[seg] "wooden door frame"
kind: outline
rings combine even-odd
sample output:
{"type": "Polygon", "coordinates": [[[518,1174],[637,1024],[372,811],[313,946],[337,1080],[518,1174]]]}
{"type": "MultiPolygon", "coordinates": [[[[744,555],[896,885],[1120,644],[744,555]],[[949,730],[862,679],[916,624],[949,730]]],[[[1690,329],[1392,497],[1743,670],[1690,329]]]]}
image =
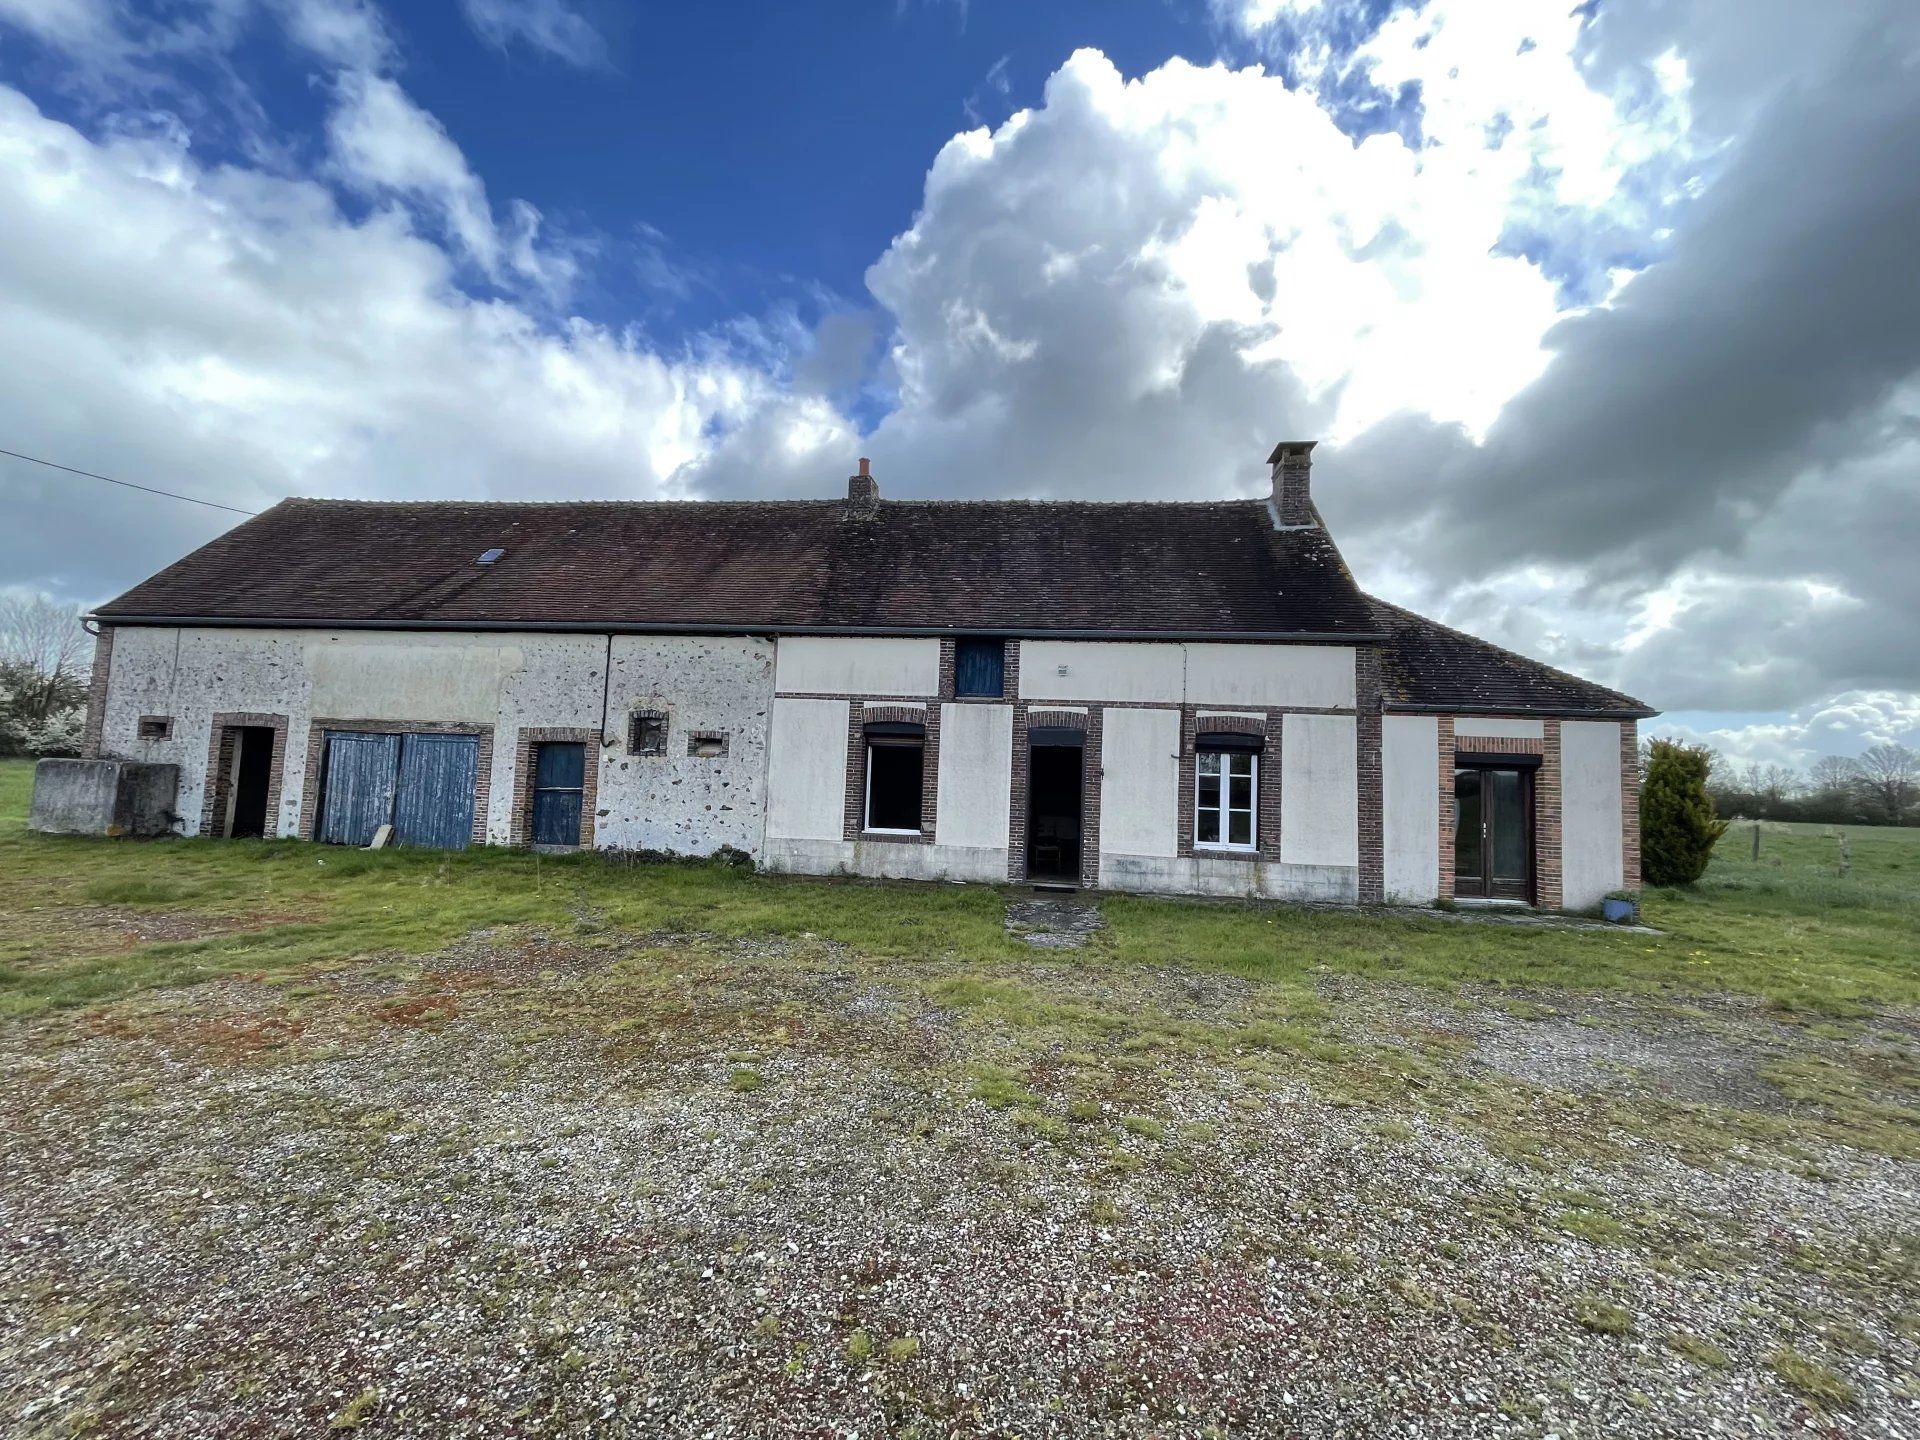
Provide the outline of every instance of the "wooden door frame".
{"type": "Polygon", "coordinates": [[[1532,905],[1538,904],[1539,882],[1538,863],[1537,762],[1520,764],[1531,757],[1455,757],[1456,784],[1459,771],[1474,771],[1481,787],[1480,808],[1483,826],[1480,873],[1474,880],[1479,889],[1469,895],[1462,890],[1465,877],[1458,869],[1459,808],[1457,798],[1453,809],[1455,829],[1451,842],[1455,848],[1454,894],[1460,898],[1510,901],[1532,905]],[[1484,776],[1493,771],[1509,771],[1518,774],[1522,789],[1521,807],[1525,817],[1526,859],[1523,892],[1519,897],[1494,893],[1493,858],[1494,851],[1493,826],[1484,776]]]}

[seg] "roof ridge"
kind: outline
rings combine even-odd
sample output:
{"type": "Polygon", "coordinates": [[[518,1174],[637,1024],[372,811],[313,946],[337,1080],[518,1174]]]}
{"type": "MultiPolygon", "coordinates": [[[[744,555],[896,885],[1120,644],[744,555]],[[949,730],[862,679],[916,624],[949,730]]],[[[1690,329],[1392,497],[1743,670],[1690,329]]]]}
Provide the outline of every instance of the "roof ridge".
{"type": "MultiPolygon", "coordinates": [[[[551,508],[574,507],[671,508],[694,506],[765,507],[839,507],[847,504],[842,497],[810,497],[642,499],[607,498],[539,499],[385,498],[318,496],[289,496],[277,503],[337,507],[397,508],[551,508]]],[[[1193,500],[1102,500],[978,497],[882,499],[881,509],[975,506],[979,507],[1044,507],[1062,509],[1106,510],[1122,508],[1220,508],[1261,504],[1261,497],[1246,496],[1193,500]]]]}

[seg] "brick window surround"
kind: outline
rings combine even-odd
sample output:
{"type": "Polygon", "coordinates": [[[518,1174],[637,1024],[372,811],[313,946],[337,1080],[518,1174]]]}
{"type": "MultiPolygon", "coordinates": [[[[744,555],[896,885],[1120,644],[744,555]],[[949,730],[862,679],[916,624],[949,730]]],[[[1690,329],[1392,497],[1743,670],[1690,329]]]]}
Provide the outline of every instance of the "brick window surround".
{"type": "Polygon", "coordinates": [[[1181,857],[1247,861],[1278,861],[1280,852],[1280,785],[1282,724],[1279,713],[1259,716],[1205,712],[1192,705],[1182,706],[1178,788],[1178,852],[1181,857]],[[1202,732],[1250,735],[1263,740],[1255,775],[1255,849],[1235,849],[1195,844],[1197,805],[1197,737],[1202,732]]]}
{"type": "Polygon", "coordinates": [[[320,776],[324,755],[324,736],[327,731],[356,731],[365,733],[470,735],[477,738],[476,779],[470,844],[487,844],[487,818],[491,793],[494,726],[460,722],[393,722],[363,719],[316,718],[310,724],[298,833],[302,840],[313,840],[318,815],[320,776]]]}
{"type": "Polygon", "coordinates": [[[284,714],[244,712],[216,712],[212,717],[199,835],[224,835],[232,765],[238,729],[255,727],[272,729],[273,737],[267,785],[268,802],[264,835],[271,839],[279,834],[285,759],[289,717],[284,714]]]}
{"type": "Polygon", "coordinates": [[[876,843],[931,844],[935,836],[937,816],[940,705],[937,699],[922,701],[862,701],[856,698],[850,703],[846,770],[847,778],[843,817],[843,839],[876,843]],[[865,724],[881,722],[923,724],[920,828],[917,833],[865,830],[867,791],[868,747],[865,724]]]}
{"type": "Polygon", "coordinates": [[[635,757],[658,757],[666,755],[671,733],[671,715],[665,708],[643,707],[631,711],[628,716],[625,743],[628,755],[635,757]],[[657,746],[643,746],[640,742],[640,734],[643,722],[658,722],[659,742],[657,746]]]}
{"type": "Polygon", "coordinates": [[[600,766],[601,735],[597,730],[581,728],[521,728],[517,731],[514,761],[513,800],[510,829],[510,843],[518,847],[531,844],[536,772],[534,750],[538,745],[550,743],[576,743],[583,746],[584,763],[580,826],[577,844],[582,848],[594,847],[597,804],[597,783],[600,766]]]}

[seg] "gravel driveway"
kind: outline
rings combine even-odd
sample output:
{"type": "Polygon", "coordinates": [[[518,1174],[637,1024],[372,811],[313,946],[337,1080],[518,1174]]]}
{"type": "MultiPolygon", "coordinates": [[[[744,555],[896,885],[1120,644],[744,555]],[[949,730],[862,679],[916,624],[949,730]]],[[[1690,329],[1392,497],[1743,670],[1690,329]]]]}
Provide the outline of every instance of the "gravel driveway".
{"type": "Polygon", "coordinates": [[[860,960],[824,944],[497,933],[429,961],[204,985],[0,1030],[0,1429],[15,1435],[764,1435],[1481,1436],[1920,1435],[1920,1209],[1910,1132],[1914,1042],[1899,1017],[1821,1037],[1737,1003],[1690,1012],[1620,999],[1445,997],[1343,981],[1307,998],[1216,975],[1095,965],[1048,955],[990,974],[860,960]],[[1845,1063],[1877,1128],[1842,1144],[1827,1109],[1778,1079],[1845,1063]]]}

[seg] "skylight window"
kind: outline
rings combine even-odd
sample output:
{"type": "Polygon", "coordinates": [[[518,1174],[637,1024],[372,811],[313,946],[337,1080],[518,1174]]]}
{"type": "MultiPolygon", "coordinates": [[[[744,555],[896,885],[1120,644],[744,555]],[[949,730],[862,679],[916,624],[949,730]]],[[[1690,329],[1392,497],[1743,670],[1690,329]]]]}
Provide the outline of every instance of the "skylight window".
{"type": "Polygon", "coordinates": [[[476,564],[480,566],[490,566],[494,564],[504,556],[505,552],[504,548],[488,548],[478,557],[476,564]]]}

